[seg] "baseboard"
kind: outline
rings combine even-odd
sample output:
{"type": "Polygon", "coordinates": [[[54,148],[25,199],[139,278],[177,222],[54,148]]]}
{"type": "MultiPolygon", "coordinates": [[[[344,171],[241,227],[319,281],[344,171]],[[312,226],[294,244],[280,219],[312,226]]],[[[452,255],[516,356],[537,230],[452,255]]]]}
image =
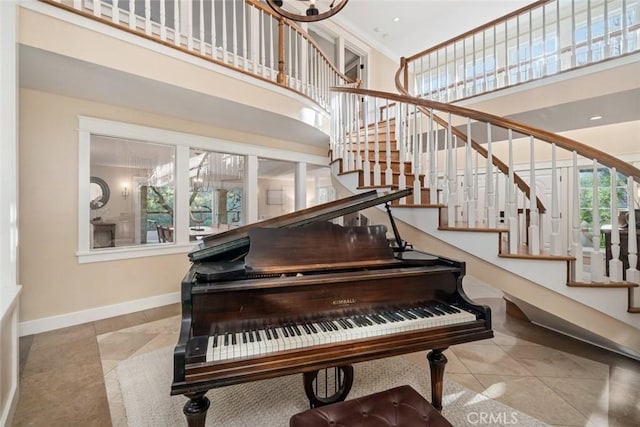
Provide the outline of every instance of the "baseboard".
{"type": "Polygon", "coordinates": [[[13,419],[15,412],[17,406],[19,393],[18,392],[19,389],[17,384],[17,382],[10,392],[7,398],[7,403],[3,409],[3,411],[0,415],[0,427],[8,427],[13,425],[13,419]]]}
{"type": "Polygon", "coordinates": [[[19,331],[19,336],[25,336],[49,331],[63,328],[112,317],[131,313],[176,303],[180,301],[180,292],[175,292],[136,300],[74,312],[19,323],[18,327],[19,331]]]}

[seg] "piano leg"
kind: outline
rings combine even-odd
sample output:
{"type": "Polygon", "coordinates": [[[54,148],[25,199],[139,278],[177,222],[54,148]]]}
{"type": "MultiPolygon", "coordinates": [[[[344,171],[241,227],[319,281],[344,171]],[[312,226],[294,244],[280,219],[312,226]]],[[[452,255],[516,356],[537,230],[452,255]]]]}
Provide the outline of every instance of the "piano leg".
{"type": "Polygon", "coordinates": [[[429,362],[431,377],[432,405],[439,411],[442,411],[442,402],[443,382],[445,367],[447,360],[446,356],[442,353],[446,348],[441,349],[434,349],[428,353],[427,358],[429,362]]]}
{"type": "Polygon", "coordinates": [[[205,420],[207,411],[210,405],[210,401],[206,396],[205,398],[206,390],[205,392],[189,393],[184,395],[190,399],[185,405],[183,411],[187,419],[187,425],[190,427],[205,427],[205,420]]]}
{"type": "Polygon", "coordinates": [[[352,365],[346,365],[333,368],[324,369],[325,375],[324,383],[325,385],[325,396],[318,396],[323,391],[318,388],[319,381],[318,377],[321,370],[303,373],[304,389],[310,403],[310,407],[314,408],[338,402],[345,400],[353,384],[354,371],[352,365]],[[327,375],[328,369],[334,369],[334,377],[332,379],[327,375]],[[333,394],[329,396],[329,383],[333,381],[333,394]]]}

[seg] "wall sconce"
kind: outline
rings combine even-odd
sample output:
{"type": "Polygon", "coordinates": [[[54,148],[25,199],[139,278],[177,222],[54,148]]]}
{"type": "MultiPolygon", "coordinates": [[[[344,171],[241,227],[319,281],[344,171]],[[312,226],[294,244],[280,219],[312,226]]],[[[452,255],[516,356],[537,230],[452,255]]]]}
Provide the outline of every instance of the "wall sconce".
{"type": "Polygon", "coordinates": [[[125,200],[128,197],[129,193],[127,185],[128,184],[124,184],[123,187],[122,194],[122,196],[125,200]]]}

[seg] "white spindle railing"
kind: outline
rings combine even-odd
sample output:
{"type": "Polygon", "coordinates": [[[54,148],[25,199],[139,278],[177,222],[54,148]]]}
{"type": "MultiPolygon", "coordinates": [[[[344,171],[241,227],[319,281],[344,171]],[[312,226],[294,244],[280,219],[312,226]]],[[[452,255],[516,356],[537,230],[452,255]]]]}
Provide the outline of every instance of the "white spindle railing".
{"type": "MultiPolygon", "coordinates": [[[[524,247],[529,256],[557,257],[564,259],[577,258],[572,263],[568,279],[573,282],[591,280],[607,283],[633,279],[636,270],[629,271],[626,279],[612,270],[608,277],[605,273],[604,251],[601,244],[599,194],[602,190],[598,177],[603,164],[592,157],[615,163],[607,153],[596,153],[577,142],[507,120],[464,108],[385,93],[355,89],[336,88],[332,102],[337,105],[347,105],[345,118],[341,108],[335,108],[332,120],[338,123],[333,126],[332,151],[334,159],[343,158],[343,171],[363,171],[363,185],[413,187],[413,204],[447,207],[442,225],[451,228],[486,228],[500,230],[506,238],[502,241],[501,252],[504,256],[522,256],[524,247]],[[591,230],[582,229],[580,208],[580,173],[588,164],[592,174],[592,219],[591,230]],[[569,196],[560,194],[559,177],[573,174],[569,196]],[[383,178],[381,168],[375,166],[380,144],[385,144],[386,165],[383,178]],[[519,168],[530,174],[528,187],[516,172],[519,168]],[[527,155],[526,163],[515,164],[515,153],[527,155]],[[559,200],[568,200],[569,212],[562,213],[559,200]],[[509,160],[507,165],[501,164],[496,154],[496,149],[509,160]],[[479,150],[475,141],[485,139],[486,152],[479,150]],[[494,127],[499,129],[504,137],[496,142],[494,127]],[[479,154],[486,158],[486,165],[480,170],[479,154]],[[572,145],[580,147],[588,156],[571,150],[572,145]],[[430,195],[427,201],[419,196],[427,189],[430,195]],[[374,162],[373,172],[365,171],[366,165],[374,162]],[[559,165],[558,157],[559,148],[565,152],[559,165]],[[362,156],[362,163],[348,160],[362,156]],[[546,172],[540,172],[539,164],[545,164],[546,172]],[[588,254],[591,263],[584,263],[583,258],[588,254]],[[584,273],[583,268],[590,268],[590,276],[584,273]],[[395,132],[391,131],[391,122],[396,123],[395,132]],[[409,180],[406,174],[410,170],[414,176],[409,180]],[[476,152],[475,165],[472,157],[474,148],[476,152]],[[393,181],[389,178],[391,169],[394,175],[393,181]],[[374,158],[367,158],[367,153],[373,153],[374,158]],[[370,147],[372,133],[374,146],[370,147]],[[384,113],[379,115],[379,105],[384,113]]],[[[612,240],[613,258],[619,258],[617,230],[620,226],[612,220],[613,236],[612,240]]],[[[632,247],[635,230],[630,230],[629,260],[631,266],[637,258],[637,248],[632,247]]],[[[640,170],[621,161],[625,174],[640,180],[640,170]]],[[[612,186],[612,204],[617,203],[616,192],[612,186]]],[[[612,218],[617,217],[617,205],[612,210],[612,218]]],[[[619,169],[610,171],[614,178],[619,169]]]]}
{"type": "Polygon", "coordinates": [[[405,71],[407,79],[412,76],[411,84],[406,87],[414,96],[444,102],[452,102],[471,96],[556,74],[578,67],[603,61],[640,50],[640,0],[613,1],[609,0],[550,0],[534,2],[519,10],[409,57],[405,71]]]}
{"type": "Polygon", "coordinates": [[[309,97],[325,109],[329,109],[330,98],[328,93],[330,87],[352,83],[329,62],[319,47],[302,28],[275,15],[269,7],[257,0],[210,1],[206,0],[183,1],[157,0],[144,0],[141,4],[133,0],[113,0],[109,6],[98,0],[40,0],[93,18],[103,20],[127,30],[161,42],[169,41],[175,46],[199,56],[280,84],[309,97]],[[173,7],[173,22],[167,22],[167,7],[173,7]],[[281,20],[286,27],[282,41],[278,30],[281,20]],[[284,52],[287,57],[279,58],[280,52],[284,52]]]}

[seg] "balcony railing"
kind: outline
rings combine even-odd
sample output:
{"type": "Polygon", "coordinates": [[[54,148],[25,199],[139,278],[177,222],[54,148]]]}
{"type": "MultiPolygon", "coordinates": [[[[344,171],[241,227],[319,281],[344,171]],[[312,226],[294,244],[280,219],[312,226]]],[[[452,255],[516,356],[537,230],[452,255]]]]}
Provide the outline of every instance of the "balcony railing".
{"type": "Polygon", "coordinates": [[[544,0],[535,3],[403,60],[404,74],[404,87],[414,96],[442,102],[451,102],[538,79],[636,52],[640,50],[640,0],[544,0]]]}
{"type": "Polygon", "coordinates": [[[358,172],[360,187],[383,186],[414,189],[412,197],[401,200],[401,204],[444,208],[439,227],[449,229],[470,229],[501,232],[500,256],[505,257],[531,256],[573,260],[567,282],[640,282],[640,274],[636,268],[638,252],[636,244],[635,210],[640,170],[627,162],[569,138],[504,118],[458,106],[400,95],[361,89],[335,88],[333,102],[332,160],[340,160],[341,172],[358,172]],[[611,249],[614,260],[606,262],[602,248],[600,218],[603,211],[598,205],[604,193],[609,194],[607,217],[611,224],[611,249]],[[594,201],[590,214],[593,218],[592,229],[585,229],[581,217],[580,194],[590,192],[594,201]],[[620,233],[628,231],[629,235],[627,268],[623,269],[619,256],[621,247],[620,233]],[[593,247],[589,273],[583,267],[583,249],[593,247]],[[622,207],[629,212],[629,227],[618,221],[622,207]],[[570,184],[568,189],[562,190],[559,179],[563,174],[570,184]],[[565,211],[559,203],[562,199],[570,201],[565,211]],[[614,177],[605,188],[605,176],[614,177]],[[587,188],[582,181],[591,181],[587,188]],[[498,158],[507,159],[504,165],[498,158]]]}
{"type": "Polygon", "coordinates": [[[299,26],[274,14],[270,8],[256,0],[227,0],[223,1],[195,0],[40,0],[42,1],[165,45],[287,88],[310,98],[326,110],[329,106],[329,87],[355,83],[340,72],[325,55],[315,41],[299,26]]]}

